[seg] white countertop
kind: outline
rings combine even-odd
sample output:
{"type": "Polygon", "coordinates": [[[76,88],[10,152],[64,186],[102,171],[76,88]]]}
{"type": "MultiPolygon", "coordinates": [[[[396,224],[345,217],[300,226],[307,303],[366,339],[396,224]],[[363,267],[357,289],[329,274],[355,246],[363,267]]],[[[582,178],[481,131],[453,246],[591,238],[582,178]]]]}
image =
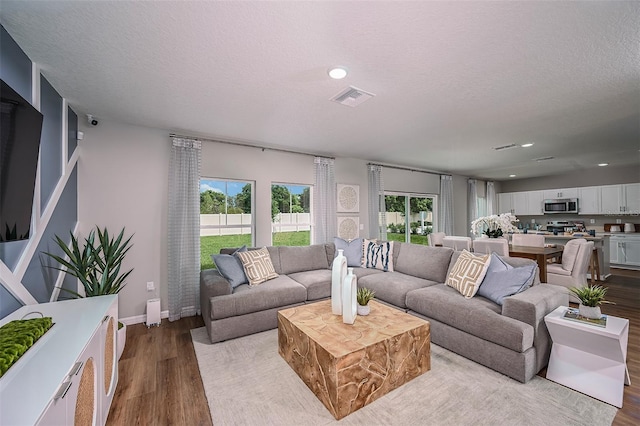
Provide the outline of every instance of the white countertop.
{"type": "MultiPolygon", "coordinates": [[[[28,313],[40,312],[46,317],[52,317],[54,324],[0,379],[0,425],[35,424],[41,414],[84,349],[117,295],[109,295],[24,306],[1,320],[0,326],[13,320],[18,320],[28,313]]],[[[33,314],[27,318],[35,318],[41,316],[33,314]]]]}

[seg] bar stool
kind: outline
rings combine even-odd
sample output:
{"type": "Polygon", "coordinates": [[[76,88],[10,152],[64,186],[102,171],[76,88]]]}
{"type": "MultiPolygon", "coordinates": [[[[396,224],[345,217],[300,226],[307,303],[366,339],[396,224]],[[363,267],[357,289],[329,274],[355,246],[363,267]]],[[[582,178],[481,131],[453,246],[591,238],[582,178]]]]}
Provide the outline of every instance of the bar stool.
{"type": "Polygon", "coordinates": [[[601,277],[599,261],[598,254],[598,250],[595,246],[592,251],[589,268],[591,277],[591,283],[594,284],[594,279],[597,281],[601,281],[601,277]]]}

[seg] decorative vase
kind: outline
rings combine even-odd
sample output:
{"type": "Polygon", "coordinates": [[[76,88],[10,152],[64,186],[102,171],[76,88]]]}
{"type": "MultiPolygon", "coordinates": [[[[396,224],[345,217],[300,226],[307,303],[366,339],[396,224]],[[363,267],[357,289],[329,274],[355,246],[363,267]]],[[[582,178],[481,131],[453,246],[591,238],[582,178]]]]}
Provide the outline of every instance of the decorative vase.
{"type": "Polygon", "coordinates": [[[600,319],[602,316],[600,306],[591,307],[580,304],[579,307],[579,314],[584,317],[594,319],[600,319]]]}
{"type": "Polygon", "coordinates": [[[357,287],[357,278],[353,273],[353,268],[348,268],[348,272],[343,282],[342,293],[343,321],[343,323],[349,324],[353,324],[355,321],[357,313],[357,303],[356,299],[357,287]]]}
{"type": "Polygon", "coordinates": [[[342,302],[342,286],[347,273],[347,259],[343,254],[343,250],[339,249],[338,254],[333,261],[332,270],[331,302],[332,309],[332,313],[336,315],[343,315],[342,302]]]}
{"type": "Polygon", "coordinates": [[[363,316],[369,315],[370,311],[370,307],[368,304],[363,306],[358,304],[357,309],[357,314],[363,316]]]}

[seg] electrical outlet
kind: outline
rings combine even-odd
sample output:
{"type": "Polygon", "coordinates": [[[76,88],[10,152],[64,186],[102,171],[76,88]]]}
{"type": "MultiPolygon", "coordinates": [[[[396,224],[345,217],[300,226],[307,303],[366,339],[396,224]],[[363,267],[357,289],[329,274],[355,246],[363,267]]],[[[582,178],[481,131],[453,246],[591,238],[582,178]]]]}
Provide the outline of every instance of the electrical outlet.
{"type": "Polygon", "coordinates": [[[590,224],[595,224],[595,219],[590,219],[590,224]]]}
{"type": "Polygon", "coordinates": [[[535,224],[536,223],[535,218],[532,218],[531,221],[532,224],[535,224]]]}
{"type": "Polygon", "coordinates": [[[622,224],[621,219],[616,219],[616,224],[621,224],[621,222],[622,224]]]}
{"type": "Polygon", "coordinates": [[[151,282],[147,282],[147,291],[153,291],[155,290],[155,286],[153,281],[149,281],[151,282]]]}

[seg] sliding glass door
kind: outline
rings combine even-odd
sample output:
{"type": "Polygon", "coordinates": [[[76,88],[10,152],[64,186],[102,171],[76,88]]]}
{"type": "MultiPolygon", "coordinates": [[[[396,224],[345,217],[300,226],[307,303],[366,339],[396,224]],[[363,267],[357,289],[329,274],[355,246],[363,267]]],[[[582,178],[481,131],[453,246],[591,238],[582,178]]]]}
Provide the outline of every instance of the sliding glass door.
{"type": "Polygon", "coordinates": [[[385,192],[386,221],[387,229],[387,236],[388,240],[406,242],[417,244],[428,245],[427,235],[433,231],[436,196],[424,194],[410,194],[389,192],[385,192]]]}

